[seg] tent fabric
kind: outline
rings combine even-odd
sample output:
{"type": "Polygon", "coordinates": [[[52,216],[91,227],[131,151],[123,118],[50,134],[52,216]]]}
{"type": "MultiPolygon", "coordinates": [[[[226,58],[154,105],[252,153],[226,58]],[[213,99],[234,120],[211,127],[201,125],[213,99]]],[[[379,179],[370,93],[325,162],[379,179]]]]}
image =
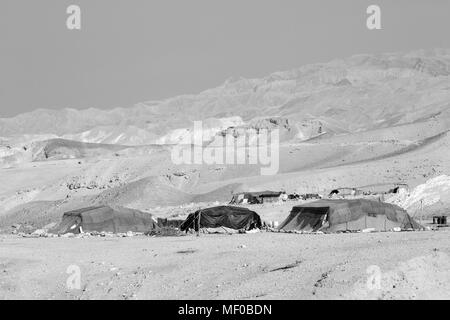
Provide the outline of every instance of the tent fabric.
{"type": "Polygon", "coordinates": [[[265,201],[270,201],[271,198],[278,198],[284,193],[280,191],[260,191],[258,192],[244,192],[233,195],[232,199],[230,203],[235,204],[242,203],[244,199],[247,199],[247,202],[250,203],[255,204],[262,203],[265,201]]]}
{"type": "Polygon", "coordinates": [[[248,203],[251,204],[258,204],[262,202],[262,200],[255,196],[254,196],[250,193],[239,193],[241,194],[237,194],[233,195],[231,202],[230,200],[230,204],[248,203]]]}
{"type": "Polygon", "coordinates": [[[146,213],[136,210],[122,207],[100,206],[90,207],[75,210],[64,213],[60,224],[56,229],[56,233],[65,233],[94,232],[92,231],[103,232],[124,233],[129,231],[138,232],[148,232],[158,228],[157,224],[153,219],[151,214],[146,213]]]}
{"type": "Polygon", "coordinates": [[[257,213],[246,208],[230,206],[218,206],[199,210],[194,213],[191,213],[183,223],[180,228],[182,231],[186,231],[190,229],[197,231],[201,228],[214,228],[223,227],[238,230],[249,230],[262,227],[260,216],[257,213]]]}
{"type": "Polygon", "coordinates": [[[251,192],[252,195],[256,197],[278,197],[284,192],[278,191],[262,191],[260,192],[251,192]]]}
{"type": "Polygon", "coordinates": [[[362,229],[373,228],[379,231],[386,231],[394,228],[409,229],[418,229],[423,228],[415,220],[411,218],[405,210],[395,205],[366,199],[341,200],[330,200],[320,200],[305,204],[293,207],[290,214],[286,219],[279,227],[280,230],[290,231],[294,230],[305,231],[322,231],[326,232],[349,231],[364,230],[362,229]]]}

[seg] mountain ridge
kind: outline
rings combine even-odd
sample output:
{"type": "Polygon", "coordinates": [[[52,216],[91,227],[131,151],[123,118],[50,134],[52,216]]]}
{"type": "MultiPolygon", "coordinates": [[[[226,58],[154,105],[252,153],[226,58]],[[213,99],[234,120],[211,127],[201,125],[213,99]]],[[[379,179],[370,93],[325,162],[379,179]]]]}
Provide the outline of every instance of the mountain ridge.
{"type": "Polygon", "coordinates": [[[0,118],[0,138],[26,135],[53,134],[60,137],[67,136],[83,142],[114,143],[116,137],[119,144],[126,140],[136,144],[152,143],[154,139],[170,134],[174,130],[192,127],[193,120],[222,119],[239,116],[247,123],[258,117],[286,117],[295,125],[313,121],[320,121],[332,131],[355,132],[426,120],[432,117],[449,117],[450,99],[450,49],[433,49],[403,53],[361,54],[324,63],[311,64],[285,71],[274,72],[264,78],[229,78],[220,86],[204,90],[197,94],[185,94],[165,99],[138,103],[130,107],[119,107],[109,110],[92,108],[82,109],[65,108],[60,110],[38,109],[9,118],[0,118]],[[104,139],[96,137],[91,131],[106,130],[104,139]],[[94,136],[84,140],[82,136],[94,136]],[[127,137],[121,137],[122,130],[127,137]],[[139,138],[127,138],[134,135],[139,138]]]}

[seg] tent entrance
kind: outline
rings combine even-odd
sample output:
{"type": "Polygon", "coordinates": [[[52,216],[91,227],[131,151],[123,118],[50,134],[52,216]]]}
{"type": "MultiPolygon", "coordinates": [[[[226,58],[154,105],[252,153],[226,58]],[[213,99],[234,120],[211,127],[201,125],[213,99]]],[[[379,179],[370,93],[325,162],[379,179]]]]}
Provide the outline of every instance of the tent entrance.
{"type": "Polygon", "coordinates": [[[300,230],[307,231],[317,231],[322,228],[326,221],[329,210],[329,207],[307,207],[302,209],[300,212],[300,216],[299,216],[301,224],[300,226],[300,230]]]}
{"type": "Polygon", "coordinates": [[[317,231],[322,228],[327,221],[329,211],[329,207],[302,207],[295,211],[292,211],[290,215],[286,221],[279,228],[287,231],[291,230],[310,231],[317,231]]]}

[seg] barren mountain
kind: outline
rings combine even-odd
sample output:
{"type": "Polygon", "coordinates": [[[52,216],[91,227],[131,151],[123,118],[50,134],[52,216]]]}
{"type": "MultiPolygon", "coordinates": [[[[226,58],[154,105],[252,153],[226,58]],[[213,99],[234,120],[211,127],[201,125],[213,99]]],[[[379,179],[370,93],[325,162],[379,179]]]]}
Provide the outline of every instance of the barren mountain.
{"type": "Polygon", "coordinates": [[[99,202],[111,202],[151,211],[158,207],[182,206],[192,202],[225,201],[233,191],[242,190],[243,186],[250,189],[283,189],[289,192],[327,192],[332,188],[407,183],[414,187],[434,177],[450,173],[449,129],[450,125],[450,49],[438,49],[406,53],[389,53],[377,55],[358,55],[345,59],[305,66],[285,72],[277,72],[261,79],[229,79],[221,86],[196,94],[179,96],[161,101],[148,101],[129,107],[108,110],[88,109],[37,110],[0,121],[0,177],[4,182],[0,188],[0,218],[10,223],[16,215],[22,221],[33,221],[34,216],[45,216],[47,211],[53,217],[61,215],[63,210],[99,202]],[[244,164],[238,165],[213,164],[175,165],[171,158],[172,145],[180,143],[190,145],[195,121],[201,120],[211,145],[228,135],[237,137],[249,130],[280,129],[279,171],[275,176],[260,176],[261,165],[244,164]]]}
{"type": "MultiPolygon", "coordinates": [[[[421,121],[431,118],[444,118],[449,116],[450,86],[448,79],[450,72],[450,49],[438,49],[408,53],[394,53],[375,55],[357,55],[346,59],[310,65],[283,72],[277,72],[261,79],[229,79],[221,86],[193,95],[183,95],[161,101],[147,101],[131,107],[108,110],[89,109],[81,110],[70,109],[50,110],[41,109],[6,119],[0,119],[0,136],[8,137],[14,135],[33,134],[75,135],[88,132],[74,139],[90,142],[120,143],[120,139],[115,140],[108,138],[108,131],[117,133],[118,127],[125,134],[145,137],[145,142],[155,136],[166,134],[175,129],[190,127],[191,121],[212,118],[240,117],[246,122],[255,118],[281,116],[290,119],[293,125],[298,125],[303,138],[316,134],[308,131],[311,121],[321,121],[323,132],[357,132],[421,121]]],[[[136,144],[143,142],[136,138],[136,144]]]]}

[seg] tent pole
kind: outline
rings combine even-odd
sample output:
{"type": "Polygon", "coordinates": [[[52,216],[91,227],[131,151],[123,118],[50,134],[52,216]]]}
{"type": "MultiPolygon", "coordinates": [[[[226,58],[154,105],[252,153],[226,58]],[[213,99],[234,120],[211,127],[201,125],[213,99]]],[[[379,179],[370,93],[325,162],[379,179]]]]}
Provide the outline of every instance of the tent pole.
{"type": "Polygon", "coordinates": [[[198,215],[197,228],[197,238],[200,234],[200,224],[201,214],[201,210],[200,210],[198,215]]]}

